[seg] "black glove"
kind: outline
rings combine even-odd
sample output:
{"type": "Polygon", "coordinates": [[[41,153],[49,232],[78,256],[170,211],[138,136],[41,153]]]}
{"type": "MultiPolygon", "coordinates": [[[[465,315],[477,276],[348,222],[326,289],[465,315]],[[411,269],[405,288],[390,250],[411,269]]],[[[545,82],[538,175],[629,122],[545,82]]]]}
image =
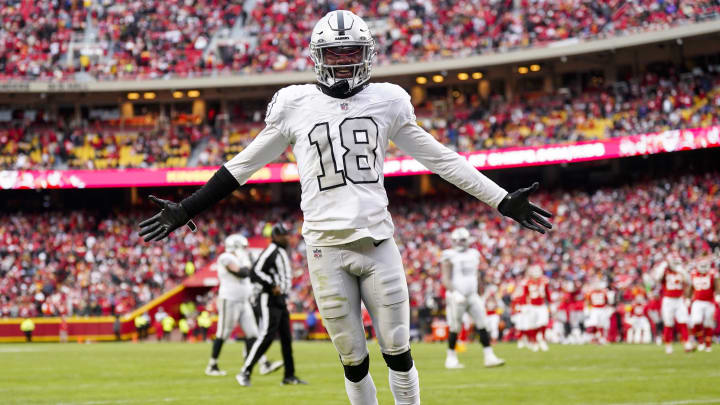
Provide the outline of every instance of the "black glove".
{"type": "Polygon", "coordinates": [[[150,194],[149,199],[162,208],[159,213],[139,224],[140,228],[139,236],[143,237],[145,242],[162,240],[175,230],[183,225],[187,224],[191,231],[195,232],[197,226],[190,219],[186,211],[181,204],[175,203],[171,201],[160,199],[150,194]]]}
{"type": "Polygon", "coordinates": [[[539,188],[539,183],[535,182],[530,187],[519,189],[507,195],[498,206],[498,211],[504,215],[509,217],[520,223],[523,227],[545,234],[547,229],[552,229],[552,224],[542,217],[552,218],[552,214],[528,201],[528,196],[539,188]]]}

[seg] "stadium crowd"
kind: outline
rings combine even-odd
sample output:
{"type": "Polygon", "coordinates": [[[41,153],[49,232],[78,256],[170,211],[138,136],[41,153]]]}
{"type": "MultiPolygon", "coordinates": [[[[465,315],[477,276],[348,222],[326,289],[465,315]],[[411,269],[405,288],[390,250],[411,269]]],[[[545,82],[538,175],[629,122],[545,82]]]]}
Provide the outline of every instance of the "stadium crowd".
{"type": "MultiPolygon", "coordinates": [[[[710,244],[717,243],[720,232],[720,202],[719,173],[656,179],[592,192],[560,190],[536,196],[538,203],[555,213],[554,230],[544,237],[524,231],[479,202],[445,193],[422,201],[397,197],[391,205],[396,227],[396,237],[405,265],[413,310],[436,311],[443,308],[444,292],[440,278],[441,250],[450,247],[449,232],[459,226],[468,227],[484,259],[482,265],[486,282],[497,286],[501,299],[508,302],[529,264],[539,264],[557,287],[564,279],[585,282],[600,277],[608,278],[622,300],[632,300],[633,292],[657,289],[647,278],[650,269],[674,251],[688,260],[707,254],[710,244]]],[[[301,225],[300,213],[288,207],[261,208],[239,211],[231,202],[218,207],[200,218],[201,233],[175,232],[165,244],[143,244],[137,236],[135,226],[148,212],[105,213],[81,211],[32,213],[3,213],[0,217],[0,316],[19,317],[70,314],[80,315],[125,313],[181,282],[186,275],[209,264],[219,254],[225,235],[237,232],[250,236],[267,234],[268,220],[282,220],[297,230],[301,225]]],[[[316,310],[307,273],[303,240],[296,235],[291,259],[294,267],[293,290],[289,300],[292,311],[309,313],[316,310]]]]}
{"type": "MultiPolygon", "coordinates": [[[[418,122],[443,143],[461,152],[520,146],[532,146],[606,138],[676,129],[704,127],[720,124],[720,66],[711,65],[681,73],[671,66],[663,66],[640,76],[603,85],[588,84],[578,93],[569,90],[552,95],[524,95],[508,100],[496,94],[486,103],[481,103],[476,95],[459,97],[448,114],[441,115],[433,110],[431,100],[417,107],[418,122]]],[[[0,169],[19,169],[83,168],[90,169],[139,167],[186,167],[194,156],[193,165],[206,166],[222,164],[248,145],[263,126],[261,113],[245,115],[245,121],[215,119],[207,122],[179,117],[137,118],[125,123],[115,120],[105,121],[90,119],[79,122],[62,119],[53,121],[36,112],[30,119],[22,114],[0,126],[0,169]]],[[[289,149],[276,161],[294,162],[293,152],[289,149]]],[[[387,156],[397,156],[402,153],[391,144],[387,156]]]]}
{"type": "Polygon", "coordinates": [[[720,3],[716,0],[669,1],[665,0],[638,0],[633,2],[572,0],[560,2],[541,0],[466,0],[450,2],[441,0],[349,1],[310,2],[303,0],[281,1],[256,1],[252,9],[246,10],[242,1],[221,2],[216,0],[122,1],[94,0],[65,2],[52,0],[35,1],[1,0],[0,5],[0,80],[70,80],[184,77],[221,73],[230,74],[293,70],[305,70],[308,66],[308,34],[316,20],[327,12],[340,8],[352,10],[371,23],[377,40],[378,64],[419,61],[441,58],[450,58],[543,45],[556,41],[598,38],[649,30],[660,30],[674,25],[717,18],[720,13],[720,3]]]}

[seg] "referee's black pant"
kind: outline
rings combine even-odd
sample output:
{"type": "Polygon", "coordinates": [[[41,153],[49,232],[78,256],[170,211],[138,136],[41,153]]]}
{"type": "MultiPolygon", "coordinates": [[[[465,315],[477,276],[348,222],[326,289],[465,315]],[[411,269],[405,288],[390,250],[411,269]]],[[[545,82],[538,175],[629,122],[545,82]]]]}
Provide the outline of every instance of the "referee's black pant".
{"type": "Polygon", "coordinates": [[[292,352],[292,339],[289,312],[286,305],[284,296],[273,296],[264,292],[259,296],[255,307],[259,331],[257,340],[251,344],[251,347],[242,370],[243,373],[251,374],[254,366],[266,352],[277,334],[279,334],[284,365],[284,377],[291,377],[295,374],[293,357],[292,352]]]}

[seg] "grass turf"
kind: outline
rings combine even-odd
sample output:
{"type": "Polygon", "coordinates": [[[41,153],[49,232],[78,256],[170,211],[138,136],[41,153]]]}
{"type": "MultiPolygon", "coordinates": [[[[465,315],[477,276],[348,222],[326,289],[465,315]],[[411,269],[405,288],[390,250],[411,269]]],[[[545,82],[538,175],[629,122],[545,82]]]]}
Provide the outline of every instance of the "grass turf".
{"type": "MultiPolygon", "coordinates": [[[[239,387],[233,377],[240,367],[243,344],[226,344],[220,358],[220,366],[230,374],[224,377],[207,377],[203,374],[211,344],[154,343],[42,344],[0,344],[0,404],[196,404],[206,402],[213,404],[347,404],[341,367],[333,347],[328,342],[294,342],[297,375],[309,382],[308,386],[281,386],[282,370],[268,376],[260,376],[256,367],[250,388],[239,387]]],[[[507,366],[495,369],[482,368],[482,348],[476,343],[458,357],[467,367],[461,370],[444,370],[445,344],[414,344],[413,353],[421,380],[421,397],[424,404],[650,404],[720,404],[720,352],[684,354],[677,344],[673,355],[666,355],[661,347],[652,345],[570,346],[553,346],[548,353],[533,353],[505,344],[496,345],[495,352],[507,360],[507,366]]],[[[371,343],[371,373],[377,385],[379,404],[393,404],[385,366],[376,343],[371,343]]],[[[271,358],[280,358],[277,341],[269,352],[271,358]]]]}

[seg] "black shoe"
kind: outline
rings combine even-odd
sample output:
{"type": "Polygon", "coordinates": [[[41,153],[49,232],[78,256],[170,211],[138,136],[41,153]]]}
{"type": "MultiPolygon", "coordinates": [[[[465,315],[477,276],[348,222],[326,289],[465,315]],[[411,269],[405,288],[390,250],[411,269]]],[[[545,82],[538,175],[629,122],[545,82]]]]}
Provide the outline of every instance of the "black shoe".
{"type": "Polygon", "coordinates": [[[301,385],[305,385],[309,384],[305,381],[300,379],[295,376],[290,376],[292,377],[286,377],[282,380],[282,384],[285,385],[298,385],[303,384],[301,385]]]}
{"type": "Polygon", "coordinates": [[[251,385],[250,380],[250,375],[241,372],[236,375],[236,379],[238,383],[242,386],[248,387],[251,385]]]}

